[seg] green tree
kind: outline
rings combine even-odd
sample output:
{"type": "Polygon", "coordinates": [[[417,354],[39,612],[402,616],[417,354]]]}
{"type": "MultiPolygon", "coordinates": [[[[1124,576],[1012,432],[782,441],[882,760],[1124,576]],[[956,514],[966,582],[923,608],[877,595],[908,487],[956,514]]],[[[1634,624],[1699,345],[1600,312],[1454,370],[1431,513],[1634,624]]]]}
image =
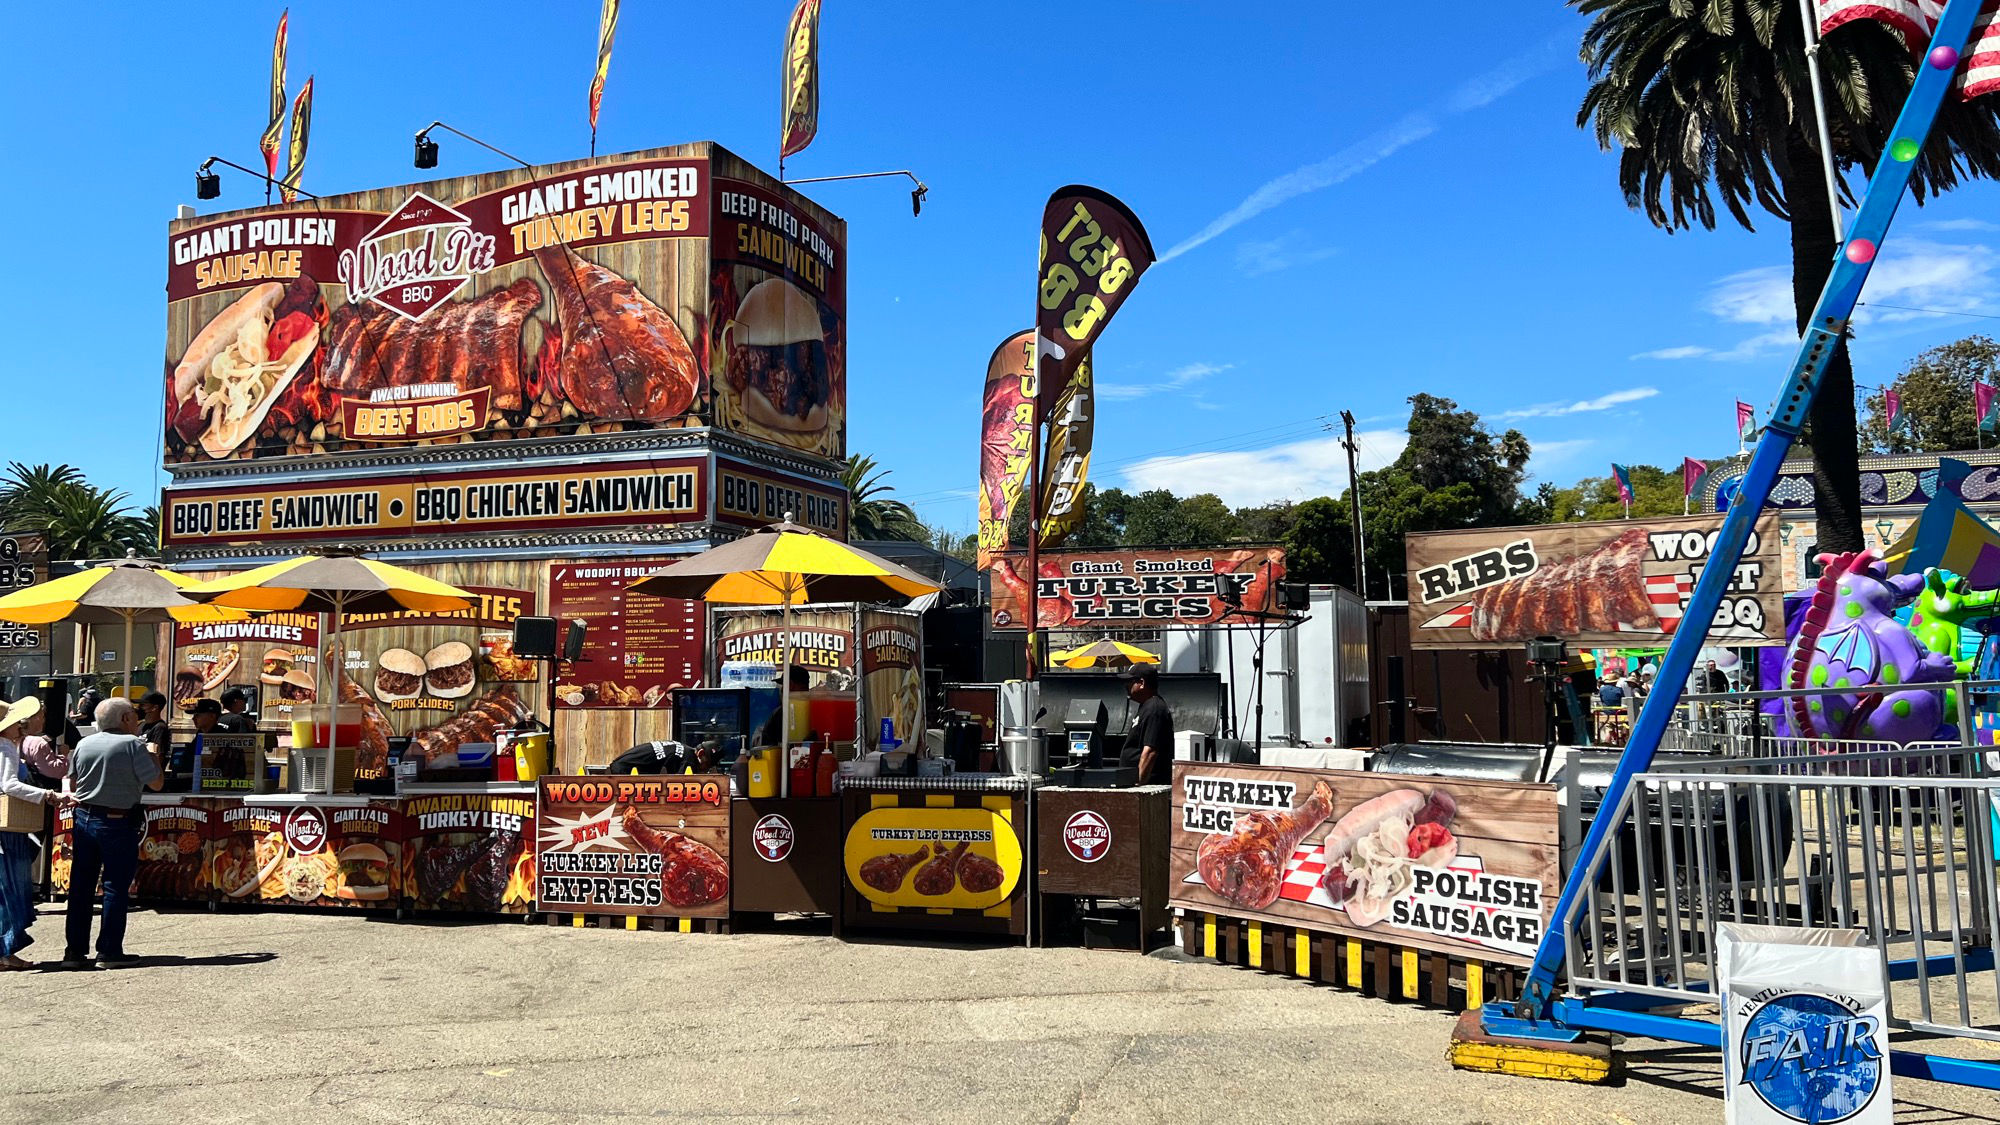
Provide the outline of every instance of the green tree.
{"type": "Polygon", "coordinates": [[[1250,541],[1273,543],[1282,542],[1299,518],[1300,505],[1289,500],[1275,502],[1259,506],[1238,508],[1234,513],[1243,538],[1250,541]]]}
{"type": "Polygon", "coordinates": [[[884,480],[893,470],[880,470],[872,457],[852,456],[847,459],[840,478],[850,494],[849,530],[851,539],[922,541],[928,540],[928,531],[907,503],[887,496],[895,489],[884,480]]]}
{"type": "Polygon", "coordinates": [[[1946,452],[1975,448],[1979,443],[1972,385],[1977,380],[1993,384],[2000,379],[2000,345],[1985,335],[1974,335],[1926,351],[1913,358],[1889,386],[1901,396],[1901,411],[1908,419],[1908,428],[1892,435],[1887,432],[1886,403],[1881,392],[1871,392],[1867,399],[1867,418],[1862,431],[1873,449],[1889,453],[1946,452]]]}
{"type": "Polygon", "coordinates": [[[1212,492],[1179,499],[1169,490],[1155,488],[1130,497],[1124,524],[1124,546],[1165,546],[1222,544],[1239,537],[1241,529],[1234,513],[1212,492]]]}
{"type": "Polygon", "coordinates": [[[88,484],[80,471],[69,465],[27,465],[11,463],[0,481],[0,523],[12,532],[42,535],[52,558],[60,560],[117,559],[132,550],[144,556],[156,553],[158,541],[158,509],[136,514],[127,506],[128,495],[88,484]]]}
{"type": "Polygon", "coordinates": [[[1290,506],[1291,520],[1280,538],[1286,553],[1286,576],[1293,581],[1339,584],[1355,590],[1351,509],[1345,498],[1318,497],[1290,506]]]}
{"type": "Polygon", "coordinates": [[[1517,519],[1522,502],[1520,490],[1530,453],[1529,443],[1519,431],[1511,429],[1496,437],[1473,411],[1459,409],[1453,400],[1422,393],[1410,396],[1411,414],[1408,426],[1409,441],[1393,466],[1417,486],[1441,489],[1462,483],[1478,486],[1479,519],[1486,525],[1503,525],[1517,519]]]}
{"type": "MultiPolygon", "coordinates": [[[[1829,274],[1837,248],[1822,173],[1799,5],[1788,0],[1569,0],[1590,22],[1580,46],[1590,83],[1577,117],[1578,126],[1591,126],[1602,149],[1619,149],[1618,183],[1628,203],[1666,231],[1716,225],[1716,195],[1733,220],[1750,229],[1753,204],[1790,224],[1795,314],[1801,331],[1829,274]]],[[[1864,18],[1827,35],[1819,52],[1829,127],[1838,166],[1872,171],[1911,86],[1916,62],[1907,48],[1881,24],[1864,18]]],[[[1852,369],[1843,342],[1825,369],[1810,417],[1816,479],[1816,514],[1822,550],[1858,550],[1863,546],[1852,369]]],[[[1912,187],[1918,198],[1954,187],[1962,177],[2000,178],[2000,98],[1967,102],[1948,94],[1915,169],[1912,187]]]]}
{"type": "MultiPolygon", "coordinates": [[[[1549,519],[1554,522],[1571,522],[1621,519],[1625,513],[1619,495],[1615,478],[1608,475],[1601,477],[1585,477],[1572,487],[1551,490],[1549,519]]],[[[1672,472],[1648,465],[1632,465],[1629,469],[1634,495],[1631,513],[1634,518],[1683,514],[1683,479],[1678,470],[1672,472]]]]}

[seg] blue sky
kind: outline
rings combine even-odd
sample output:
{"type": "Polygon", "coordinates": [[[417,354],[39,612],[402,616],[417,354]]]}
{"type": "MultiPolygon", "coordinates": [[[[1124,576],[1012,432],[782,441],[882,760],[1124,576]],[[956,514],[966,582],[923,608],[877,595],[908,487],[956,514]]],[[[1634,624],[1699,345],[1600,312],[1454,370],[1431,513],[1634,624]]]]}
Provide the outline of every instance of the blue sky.
{"type": "MultiPolygon", "coordinates": [[[[1585,80],[1574,50],[1582,21],[1556,4],[1454,5],[1448,35],[1409,23],[1395,6],[1039,2],[978,6],[826,0],[820,139],[788,166],[795,177],[908,166],[933,188],[921,218],[889,182],[818,186],[814,196],[850,221],[850,449],[874,455],[926,518],[959,531],[973,526],[979,388],[987,355],[1031,314],[1036,224],[1047,192],[1070,181],[1102,186],[1132,205],[1167,258],[1149,273],[1099,344],[1098,483],[1217,492],[1238,505],[1339,491],[1345,458],[1329,428],[1344,407],[1360,418],[1367,465],[1395,456],[1409,393],[1441,393],[1532,439],[1535,475],[1564,484],[1616,461],[1658,463],[1733,449],[1733,399],[1767,403],[1790,359],[1785,227],[1665,235],[1623,206],[1609,155],[1571,123],[1585,80]]],[[[0,296],[10,313],[0,442],[12,461],[68,461],[136,497],[157,497],[165,225],[206,154],[256,164],[275,2],[32,6],[12,12],[0,79],[0,139],[10,157],[0,203],[13,217],[0,296]]],[[[291,82],[318,76],[307,189],[325,194],[415,181],[409,135],[436,117],[538,162],[583,156],[597,2],[292,5],[291,82]]],[[[630,0],[626,5],[600,127],[600,152],[711,138],[765,164],[775,161],[778,51],[790,0],[701,4],[630,0]]],[[[2000,315],[2000,188],[1983,183],[1904,213],[1878,263],[1868,296],[1881,303],[2000,315]]],[[[1861,383],[1883,383],[1912,353],[2000,321],[1865,309],[1854,351],[1861,383]]],[[[442,175],[492,170],[500,159],[444,135],[442,175]]],[[[261,201],[257,182],[225,171],[222,208],[261,201]]]]}

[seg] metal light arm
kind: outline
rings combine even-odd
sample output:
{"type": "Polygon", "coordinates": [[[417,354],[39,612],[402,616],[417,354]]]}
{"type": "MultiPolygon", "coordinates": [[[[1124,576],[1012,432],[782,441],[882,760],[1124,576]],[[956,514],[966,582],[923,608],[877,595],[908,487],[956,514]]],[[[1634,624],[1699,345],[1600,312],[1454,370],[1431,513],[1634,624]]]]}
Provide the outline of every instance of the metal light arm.
{"type": "MultiPolygon", "coordinates": [[[[1659,687],[1647,697],[1601,802],[1601,809],[1625,808],[1635,777],[1649,767],[1725,591],[1736,570],[1755,519],[1761,513],[1784,460],[1804,424],[1824,372],[1844,332],[1942,102],[1948,92],[1982,0],[1948,0],[1903,107],[1803,335],[1797,359],[1779,397],[1771,422],[1759,439],[1740,488],[1658,671],[1659,687]]],[[[1619,824],[1617,816],[1595,816],[1563,885],[1551,926],[1542,935],[1522,995],[1509,1014],[1505,1005],[1488,1005],[1482,1019],[1488,1032],[1562,1037],[1548,1022],[1555,999],[1555,983],[1566,957],[1568,932],[1574,926],[1595,866],[1619,824]]]]}
{"type": "MultiPolygon", "coordinates": [[[[211,155],[201,163],[197,171],[197,178],[210,176],[213,165],[220,164],[252,176],[270,185],[283,189],[285,185],[279,180],[274,179],[263,173],[218,156],[211,155]]],[[[322,197],[298,187],[285,189],[315,200],[322,197]]]]}
{"type": "Polygon", "coordinates": [[[439,120],[435,120],[415,134],[415,139],[420,145],[428,139],[428,135],[432,130],[441,128],[459,137],[489,150],[525,168],[534,167],[521,158],[439,120]]]}
{"type": "Polygon", "coordinates": [[[901,176],[909,178],[915,186],[911,193],[913,214],[920,214],[922,204],[927,197],[928,187],[910,169],[803,178],[783,179],[782,183],[789,185],[901,176]]]}

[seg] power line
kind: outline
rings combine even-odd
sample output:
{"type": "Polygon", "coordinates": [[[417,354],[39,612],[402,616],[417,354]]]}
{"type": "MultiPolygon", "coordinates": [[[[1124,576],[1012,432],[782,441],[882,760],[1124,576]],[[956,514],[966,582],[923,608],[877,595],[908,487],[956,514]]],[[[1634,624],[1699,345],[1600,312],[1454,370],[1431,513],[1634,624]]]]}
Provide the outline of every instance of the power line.
{"type": "Polygon", "coordinates": [[[1874,302],[1858,302],[1857,307],[1879,308],[1939,315],[1946,315],[2000,320],[2000,314],[1993,314],[1896,305],[1874,302]]]}

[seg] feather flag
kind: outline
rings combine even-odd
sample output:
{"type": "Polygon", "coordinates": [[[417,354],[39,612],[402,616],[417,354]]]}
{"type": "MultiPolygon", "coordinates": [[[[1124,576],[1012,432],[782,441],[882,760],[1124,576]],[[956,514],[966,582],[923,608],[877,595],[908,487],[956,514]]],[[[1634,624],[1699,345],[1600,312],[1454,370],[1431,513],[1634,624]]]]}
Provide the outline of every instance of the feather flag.
{"type": "Polygon", "coordinates": [[[1629,467],[1613,463],[1611,467],[1621,503],[1629,507],[1634,502],[1634,492],[1631,480],[1629,467]]]}
{"type": "Polygon", "coordinates": [[[1041,549],[1058,548],[1081,523],[1084,514],[1083,493],[1087,482],[1094,430],[1094,406],[1090,357],[1086,355],[1071,376],[1050,417],[1046,459],[1043,467],[1040,542],[1041,549]]]}
{"type": "Polygon", "coordinates": [[[1044,208],[1037,301],[1038,394],[1044,411],[1051,410],[1070,384],[1070,378],[1156,257],[1142,223],[1120,200],[1095,188],[1072,184],[1053,193],[1044,208]]]}
{"type": "Polygon", "coordinates": [[[279,19],[274,40],[270,86],[268,123],[260,139],[260,147],[265,159],[268,177],[275,180],[278,175],[278,159],[281,148],[281,136],[284,123],[287,98],[286,85],[286,59],[288,43],[288,9],[279,19]]]}
{"type": "Polygon", "coordinates": [[[1690,499],[1707,473],[1709,468],[1704,462],[1691,458],[1684,458],[1683,470],[1684,484],[1684,499],[1690,499]]]}
{"type": "Polygon", "coordinates": [[[1908,419],[1901,406],[1901,395],[1893,390],[1884,390],[1885,423],[1887,433],[1893,435],[1908,428],[1908,419]]]}
{"type": "Polygon", "coordinates": [[[2000,418],[1996,418],[1996,401],[2000,401],[2000,391],[1985,382],[1976,380],[1973,389],[1978,427],[1981,432],[1991,433],[1996,431],[1996,425],[2000,423],[2000,418]]]}
{"type": "MultiPolygon", "coordinates": [[[[1944,5],[1939,0],[1817,0],[1821,35],[1861,18],[1878,20],[1898,37],[1913,55],[1921,55],[1928,47],[1944,5]]],[[[1986,0],[1975,18],[1968,44],[1952,44],[1962,48],[1959,84],[1965,101],[2000,90],[2000,0],[1986,0]]]]}
{"type": "Polygon", "coordinates": [[[598,108],[604,104],[604,79],[612,70],[612,36],[618,35],[618,0],[604,0],[604,8],[598,12],[598,69],[590,78],[590,135],[594,141],[598,135],[598,108]]]}
{"type": "Polygon", "coordinates": [[[782,70],[783,110],[782,114],[780,160],[804,150],[816,136],[819,105],[819,32],[820,0],[800,0],[788,24],[782,70]]]}
{"type": "Polygon", "coordinates": [[[1022,330],[1001,343],[990,357],[984,385],[981,433],[978,551],[978,566],[989,570],[994,555],[1009,548],[1009,522],[1024,492],[1036,427],[1034,418],[1035,378],[1032,330],[1022,330]]]}
{"type": "Polygon", "coordinates": [[[1738,400],[1736,404],[1736,421],[1740,441],[1749,441],[1754,439],[1757,428],[1756,421],[1756,412],[1751,405],[1738,400]]]}
{"type": "Polygon", "coordinates": [[[296,202],[301,182],[307,154],[312,106],[314,78],[310,76],[293,103],[290,122],[289,161],[281,186],[281,197],[285,203],[296,202]]]}

